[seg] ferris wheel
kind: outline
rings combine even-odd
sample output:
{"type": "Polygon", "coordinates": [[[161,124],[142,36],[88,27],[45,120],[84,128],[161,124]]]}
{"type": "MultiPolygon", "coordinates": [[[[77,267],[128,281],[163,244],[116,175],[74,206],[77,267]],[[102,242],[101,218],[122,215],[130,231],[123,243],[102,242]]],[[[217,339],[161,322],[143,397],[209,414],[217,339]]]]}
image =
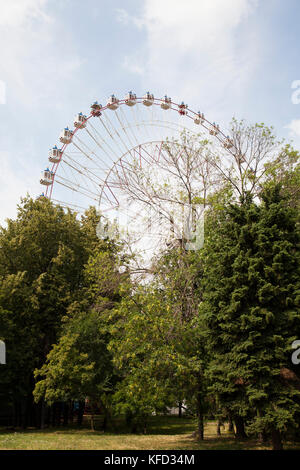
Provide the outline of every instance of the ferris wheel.
{"type": "MultiPolygon", "coordinates": [[[[186,166],[187,152],[191,141],[200,143],[197,152],[201,151],[201,142],[210,145],[210,152],[214,152],[223,166],[225,161],[236,160],[237,151],[231,138],[224,133],[215,122],[210,122],[201,111],[195,112],[183,102],[175,104],[170,97],[156,98],[149,92],[140,98],[130,91],[123,100],[111,95],[104,107],[96,101],[91,105],[89,114],[78,113],[73,121],[74,129],[64,128],[59,137],[60,144],[50,149],[48,167],[42,172],[40,183],[46,188],[42,196],[50,199],[55,203],[82,212],[90,206],[94,206],[108,219],[112,220],[126,208],[128,225],[128,216],[135,227],[145,232],[144,224],[156,219],[156,226],[162,228],[165,208],[171,200],[166,195],[166,185],[175,184],[176,190],[180,190],[180,171],[186,166]],[[179,175],[179,179],[175,179],[172,164],[179,175]],[[147,222],[144,216],[148,210],[147,222]]],[[[199,160],[195,160],[188,171],[196,176],[199,169],[199,160]]],[[[195,185],[194,192],[201,191],[200,175],[195,185]]],[[[169,211],[167,218],[169,222],[171,217],[169,211]]]]}

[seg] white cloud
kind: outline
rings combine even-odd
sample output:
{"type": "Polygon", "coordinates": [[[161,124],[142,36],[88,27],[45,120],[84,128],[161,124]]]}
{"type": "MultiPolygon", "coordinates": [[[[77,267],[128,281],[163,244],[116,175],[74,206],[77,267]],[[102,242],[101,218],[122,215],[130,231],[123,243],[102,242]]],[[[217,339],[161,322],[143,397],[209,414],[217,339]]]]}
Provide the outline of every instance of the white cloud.
{"type": "Polygon", "coordinates": [[[50,18],[43,10],[48,0],[15,0],[8,2],[5,0],[1,0],[0,3],[1,12],[0,23],[1,26],[12,27],[24,27],[25,24],[32,19],[42,19],[47,22],[49,22],[50,18]]]}
{"type": "Polygon", "coordinates": [[[143,75],[144,73],[144,69],[140,64],[139,66],[139,61],[135,60],[137,59],[132,57],[134,56],[125,56],[124,60],[123,61],[123,66],[131,73],[133,73],[139,75],[143,75]]]}
{"type": "Polygon", "coordinates": [[[48,12],[49,0],[16,0],[10,1],[0,0],[0,26],[1,48],[0,75],[1,129],[0,176],[0,224],[4,222],[6,217],[14,217],[16,213],[16,205],[28,191],[34,197],[42,191],[38,181],[41,165],[40,155],[37,149],[39,139],[35,125],[39,119],[38,114],[30,111],[41,113],[48,112],[47,106],[57,106],[61,101],[61,97],[82,62],[65,32],[62,24],[48,12]]]}
{"type": "MultiPolygon", "coordinates": [[[[146,43],[143,48],[143,58],[137,61],[135,56],[127,57],[125,65],[131,72],[136,68],[137,74],[144,70],[144,81],[143,86],[168,93],[175,99],[183,99],[191,104],[202,103],[205,107],[210,106],[215,107],[228,105],[229,96],[237,101],[246,88],[256,64],[259,49],[254,34],[247,36],[241,28],[255,9],[257,4],[257,0],[188,0],[144,0],[143,14],[139,19],[133,18],[131,22],[135,24],[143,25],[146,33],[146,43]]],[[[123,12],[121,17],[124,24],[130,23],[129,13],[123,12]]],[[[235,108],[233,102],[230,116],[235,108]]]]}
{"type": "Polygon", "coordinates": [[[64,81],[71,78],[73,73],[79,68],[83,61],[65,44],[63,28],[47,11],[49,0],[15,0],[8,2],[4,0],[0,0],[0,30],[2,47],[0,69],[0,80],[6,81],[7,93],[7,98],[30,107],[37,106],[45,106],[62,87],[64,81]]]}
{"type": "Polygon", "coordinates": [[[141,18],[135,16],[129,15],[127,11],[122,8],[118,8],[116,9],[115,9],[117,21],[122,24],[125,25],[133,24],[135,26],[139,28],[141,28],[146,25],[145,24],[143,17],[139,17],[141,18]]]}
{"type": "Polygon", "coordinates": [[[131,18],[129,14],[124,9],[116,8],[115,11],[117,15],[116,17],[117,21],[121,23],[121,24],[128,25],[131,20],[131,18]]]}
{"type": "Polygon", "coordinates": [[[293,136],[300,136],[300,119],[294,119],[296,120],[292,120],[288,125],[284,126],[285,128],[290,129],[290,135],[293,136]]]}

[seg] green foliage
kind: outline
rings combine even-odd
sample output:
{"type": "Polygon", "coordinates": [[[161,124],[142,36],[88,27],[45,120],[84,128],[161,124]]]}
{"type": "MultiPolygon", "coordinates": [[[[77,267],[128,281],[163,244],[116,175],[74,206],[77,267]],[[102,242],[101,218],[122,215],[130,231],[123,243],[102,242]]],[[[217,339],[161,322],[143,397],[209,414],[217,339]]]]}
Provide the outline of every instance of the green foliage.
{"type": "Polygon", "coordinates": [[[177,169],[178,185],[173,184],[172,176],[154,184],[151,179],[152,167],[147,173],[136,163],[134,167],[141,192],[163,204],[169,200],[179,203],[202,204],[206,206],[204,250],[185,251],[183,240],[176,241],[152,259],[151,280],[138,284],[130,274],[130,260],[117,237],[98,239],[96,230],[100,217],[92,206],[82,217],[53,204],[45,198],[34,201],[28,197],[21,201],[16,220],[7,220],[7,228],[0,228],[0,337],[7,345],[7,365],[0,369],[0,398],[17,405],[31,402],[33,389],[36,402],[43,400],[49,403],[89,398],[92,407],[101,406],[107,417],[112,411],[125,414],[131,424],[141,421],[145,427],[148,416],[183,402],[189,413],[197,416],[199,437],[203,435],[204,414],[211,413],[222,420],[230,415],[236,423],[244,421],[248,433],[267,435],[289,433],[298,427],[300,416],[300,373],[291,362],[291,343],[300,338],[299,223],[299,154],[291,145],[277,140],[272,129],[262,123],[251,126],[233,119],[230,134],[235,150],[229,166],[222,166],[222,155],[214,155],[210,141],[183,133],[180,142],[165,142],[164,153],[169,157],[165,170],[177,169]],[[179,169],[176,146],[180,144],[185,157],[179,169]]]}
{"type": "Polygon", "coordinates": [[[204,283],[205,295],[201,310],[208,328],[208,340],[211,352],[211,361],[208,374],[213,392],[217,394],[223,406],[231,410],[233,414],[245,417],[250,420],[249,430],[253,432],[278,430],[283,431],[296,424],[300,409],[300,393],[294,386],[282,380],[281,372],[284,368],[291,369],[291,345],[293,340],[300,335],[299,294],[299,234],[297,230],[297,212],[286,206],[284,198],[280,194],[280,187],[272,187],[261,194],[262,202],[259,206],[248,197],[240,204],[231,205],[216,219],[213,214],[210,221],[212,225],[209,235],[206,239],[204,283]]]}
{"type": "Polygon", "coordinates": [[[123,299],[118,308],[111,312],[111,339],[109,347],[113,354],[115,364],[124,378],[119,384],[114,398],[116,409],[132,416],[146,417],[155,412],[161,412],[184,401],[190,413],[197,415],[200,395],[203,402],[201,412],[204,408],[206,383],[204,379],[204,371],[207,359],[201,325],[198,313],[198,306],[200,293],[197,281],[201,264],[195,252],[184,252],[180,249],[170,251],[156,262],[155,281],[144,286],[139,286],[132,295],[123,299]]]}
{"type": "Polygon", "coordinates": [[[65,212],[62,208],[53,206],[47,199],[33,201],[28,197],[21,201],[16,220],[7,220],[7,228],[1,228],[0,237],[0,304],[3,311],[0,316],[1,334],[7,345],[7,366],[0,370],[0,380],[6,384],[3,392],[13,400],[19,400],[31,393],[33,386],[33,370],[42,364],[51,346],[56,340],[61,320],[78,287],[82,281],[82,266],[87,258],[83,249],[84,241],[80,223],[70,211],[65,212]]]}
{"type": "MultiPolygon", "coordinates": [[[[119,302],[121,284],[126,285],[127,275],[119,273],[119,254],[115,245],[111,241],[94,241],[94,249],[89,245],[89,258],[83,269],[81,285],[76,294],[76,301],[71,303],[64,318],[59,339],[47,356],[46,362],[40,369],[35,371],[35,378],[38,379],[34,392],[35,401],[43,399],[50,405],[56,401],[83,400],[88,397],[93,409],[96,405],[106,409],[109,400],[107,395],[111,394],[118,378],[113,366],[111,354],[108,350],[107,346],[110,336],[107,319],[110,310],[119,302]]],[[[95,233],[91,229],[91,236],[95,233]]],[[[86,234],[86,225],[83,230],[86,234]]]]}

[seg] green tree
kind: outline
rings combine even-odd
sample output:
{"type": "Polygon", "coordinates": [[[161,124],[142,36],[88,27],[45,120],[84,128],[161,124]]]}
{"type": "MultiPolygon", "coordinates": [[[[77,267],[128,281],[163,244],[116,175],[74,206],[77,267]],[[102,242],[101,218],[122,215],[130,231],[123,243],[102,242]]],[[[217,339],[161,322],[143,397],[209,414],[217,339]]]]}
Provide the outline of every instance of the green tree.
{"type": "Polygon", "coordinates": [[[45,198],[36,200],[26,197],[18,207],[18,214],[15,220],[7,220],[7,227],[2,227],[0,231],[0,286],[2,311],[0,313],[1,337],[5,340],[7,348],[7,365],[0,370],[0,382],[5,384],[2,390],[13,406],[16,425],[38,424],[33,404],[32,391],[34,387],[33,370],[42,365],[52,345],[56,341],[62,319],[82,282],[83,266],[89,258],[85,248],[87,243],[86,236],[79,221],[74,213],[54,205],[45,198]]]}
{"type": "Polygon", "coordinates": [[[265,432],[272,436],[274,448],[281,448],[281,439],[285,432],[296,426],[299,417],[300,395],[296,387],[282,379],[283,370],[291,370],[291,343],[299,334],[300,319],[299,310],[299,234],[297,230],[297,214],[295,210],[287,207],[285,200],[280,194],[280,187],[275,186],[261,194],[262,203],[258,205],[247,194],[240,204],[232,204],[217,214],[212,213],[208,221],[205,251],[206,256],[204,278],[205,296],[200,309],[205,318],[208,330],[208,339],[212,357],[208,374],[211,384],[211,389],[219,398],[224,407],[230,410],[235,420],[237,428],[243,433],[243,420],[247,421],[249,432],[265,432]]]}
{"type": "Polygon", "coordinates": [[[205,348],[201,325],[198,313],[199,295],[197,280],[199,276],[199,261],[195,252],[185,252],[181,247],[171,250],[155,262],[154,281],[144,286],[140,286],[121,302],[120,306],[112,312],[112,339],[109,346],[113,352],[114,362],[123,376],[114,398],[118,409],[125,413],[134,420],[134,426],[139,419],[145,431],[147,418],[151,413],[160,412],[183,402],[198,419],[198,437],[203,440],[204,424],[204,414],[206,410],[206,383],[204,379],[204,371],[206,364],[205,348]]]}
{"type": "Polygon", "coordinates": [[[89,397],[92,413],[91,426],[94,430],[94,413],[96,408],[100,406],[104,411],[105,415],[104,429],[110,412],[108,404],[118,378],[113,365],[111,354],[107,347],[110,336],[107,320],[107,316],[112,308],[120,301],[120,293],[121,283],[126,284],[127,275],[119,273],[119,261],[118,248],[116,243],[112,251],[112,241],[98,241],[98,246],[95,246],[84,269],[82,286],[77,293],[77,300],[71,304],[63,321],[63,327],[58,341],[49,353],[46,362],[40,369],[35,371],[35,376],[38,380],[34,392],[35,401],[43,399],[49,404],[59,401],[67,402],[71,400],[84,400],[89,397]]]}

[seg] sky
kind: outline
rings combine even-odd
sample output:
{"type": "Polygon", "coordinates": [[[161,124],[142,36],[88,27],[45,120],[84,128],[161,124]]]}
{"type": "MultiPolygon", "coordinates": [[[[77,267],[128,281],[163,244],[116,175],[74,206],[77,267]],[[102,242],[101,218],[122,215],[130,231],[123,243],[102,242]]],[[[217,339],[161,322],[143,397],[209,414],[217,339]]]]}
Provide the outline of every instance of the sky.
{"type": "Polygon", "coordinates": [[[59,132],[67,125],[71,127],[74,115],[80,111],[88,113],[91,103],[96,100],[102,103],[113,93],[122,98],[131,89],[140,97],[149,89],[157,98],[168,94],[176,102],[186,101],[191,109],[203,111],[209,120],[218,122],[226,130],[232,117],[273,125],[278,136],[293,140],[296,148],[300,147],[300,75],[299,64],[300,30],[299,26],[300,4],[297,0],[43,0],[0,0],[0,225],[5,224],[5,219],[15,217],[20,198],[28,193],[36,198],[42,191],[39,181],[41,172],[48,164],[48,149],[58,143],[59,132]]]}

